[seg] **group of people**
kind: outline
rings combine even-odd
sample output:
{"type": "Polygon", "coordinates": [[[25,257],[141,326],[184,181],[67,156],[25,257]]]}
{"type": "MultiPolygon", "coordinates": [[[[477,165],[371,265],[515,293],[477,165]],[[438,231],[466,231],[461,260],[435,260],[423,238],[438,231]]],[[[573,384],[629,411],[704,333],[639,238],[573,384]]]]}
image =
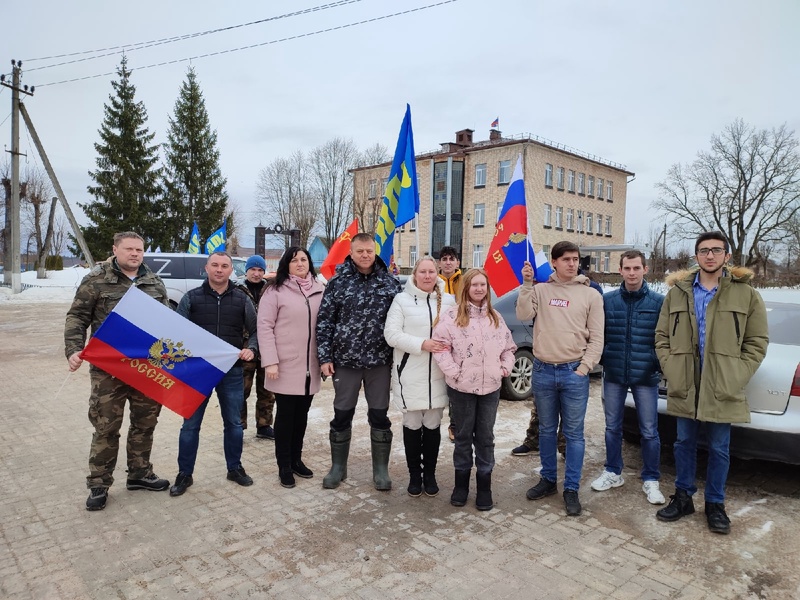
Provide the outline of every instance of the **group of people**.
{"type": "MultiPolygon", "coordinates": [[[[417,261],[404,287],[376,254],[373,237],[363,233],[353,236],[349,255],[325,287],[319,281],[307,250],[292,246],[281,258],[275,276],[265,279],[265,261],[257,256],[249,258],[245,283],[231,282],[232,262],[223,251],[208,256],[206,282],[184,296],[176,312],[241,350],[237,362],[215,387],[224,425],[223,442],[229,480],[247,486],[253,482],[240,463],[248,393],[255,376],[257,392],[257,437],[274,438],[280,485],[294,488],[295,477],[314,477],[301,458],[309,409],[323,378],[333,378],[333,418],[330,423],[331,467],[321,484],[333,490],[346,478],[354,414],[362,386],[367,405],[374,487],[390,491],[389,459],[393,437],[388,411],[390,398],[401,412],[409,496],[439,494],[436,474],[444,409],[448,405],[455,475],[450,504],[463,507],[468,499],[473,465],[476,471],[476,509],[489,511],[494,505],[491,486],[494,464],[494,428],[502,379],[512,371],[516,346],[502,316],[492,307],[489,276],[477,267],[461,274],[455,248],[442,248],[438,262],[428,254],[417,261]],[[276,407],[274,430],[271,423],[273,401],[276,407]]],[[[622,486],[622,413],[628,389],[633,393],[642,434],[643,490],[651,504],[665,504],[659,488],[660,443],[657,425],[658,384],[663,374],[670,381],[668,412],[678,417],[676,492],[656,516],[670,522],[693,512],[698,425],[705,424],[710,454],[705,496],[709,529],[726,534],[731,526],[723,506],[731,423],[749,419],[743,388],[767,352],[766,310],[745,269],[727,267],[730,247],[721,232],[708,232],[697,238],[697,269],[674,275],[666,299],[646,285],[646,259],[639,251],[626,251],[620,260],[621,287],[603,296],[591,288],[589,278],[579,273],[579,248],[571,242],[557,242],[550,252],[554,272],[547,282],[534,282],[532,266],[526,262],[516,310],[519,320],[533,320],[534,332],[532,387],[541,466],[540,481],[526,493],[535,501],[557,493],[557,440],[560,426],[565,440],[564,504],[567,515],[580,515],[579,490],[584,457],[584,424],[589,395],[589,372],[602,361],[607,454],[604,473],[591,484],[596,492],[622,486]]],[[[104,509],[113,479],[125,402],[130,404],[127,489],[163,491],[179,497],[192,485],[200,428],[209,398],[182,424],[178,447],[178,473],[173,485],[155,475],[149,457],[160,405],[92,365],[89,419],[95,427],[89,462],[87,510],[104,509]]],[[[88,327],[95,331],[129,287],[135,286],[162,303],[168,303],[164,284],[142,262],[144,243],[138,233],[124,232],[114,237],[113,257],[97,265],[82,281],[66,320],[65,349],[71,371],[79,368],[88,327]]]]}

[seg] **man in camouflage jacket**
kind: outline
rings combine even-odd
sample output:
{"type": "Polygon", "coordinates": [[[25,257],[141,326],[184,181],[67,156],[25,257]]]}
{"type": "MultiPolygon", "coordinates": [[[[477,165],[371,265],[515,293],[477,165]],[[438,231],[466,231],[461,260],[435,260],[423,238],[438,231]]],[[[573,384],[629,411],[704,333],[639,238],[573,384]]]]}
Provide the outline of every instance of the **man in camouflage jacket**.
{"type": "MultiPolygon", "coordinates": [[[[119,432],[123,421],[125,402],[129,401],[130,421],[127,443],[128,490],[141,490],[162,491],[168,489],[169,481],[159,478],[154,474],[150,458],[154,431],[160,411],[161,405],[95,366],[90,366],[91,387],[88,416],[95,430],[91,445],[87,483],[90,493],[86,503],[87,510],[101,510],[105,507],[109,488],[114,482],[113,472],[116,465],[119,447],[119,432]]],[[[168,306],[167,291],[162,281],[143,262],[144,247],[142,238],[134,232],[125,232],[114,235],[113,258],[98,264],[82,280],[66,318],[65,333],[65,352],[71,372],[77,370],[83,362],[81,356],[86,340],[86,331],[90,326],[93,335],[129,288],[133,286],[168,306]]]]}
{"type": "Polygon", "coordinates": [[[384,337],[385,320],[394,296],[402,290],[399,281],[392,275],[375,251],[375,241],[367,234],[362,233],[352,237],[350,254],[326,287],[320,308],[316,328],[317,350],[323,376],[332,376],[335,391],[334,406],[334,418],[330,424],[330,437],[333,466],[323,481],[323,487],[333,489],[345,478],[351,437],[351,426],[362,382],[368,407],[368,419],[371,429],[373,476],[376,489],[391,490],[391,480],[388,473],[388,462],[392,438],[391,423],[387,416],[391,378],[392,351],[384,337]]]}

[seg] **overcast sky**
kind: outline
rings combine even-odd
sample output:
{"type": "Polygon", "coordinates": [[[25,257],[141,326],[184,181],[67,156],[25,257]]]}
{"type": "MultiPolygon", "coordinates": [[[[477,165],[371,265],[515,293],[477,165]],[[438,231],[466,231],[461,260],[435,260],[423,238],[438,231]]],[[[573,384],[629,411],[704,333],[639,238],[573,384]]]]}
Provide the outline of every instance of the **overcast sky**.
{"type": "MultiPolygon", "coordinates": [[[[244,210],[248,222],[242,242],[250,245],[259,215],[254,211],[255,184],[259,171],[273,159],[317,146],[336,136],[351,137],[362,149],[379,141],[393,151],[406,103],[411,103],[416,151],[434,150],[462,128],[474,128],[476,140],[487,139],[490,123],[498,116],[503,135],[532,133],[626,165],[637,176],[628,188],[626,241],[664,223],[648,208],[657,195],[654,187],[674,162],[689,162],[714,134],[738,117],[761,129],[786,124],[800,130],[800,2],[796,0],[671,0],[663,3],[638,0],[565,0],[544,3],[531,0],[459,0],[412,13],[309,36],[313,32],[435,4],[440,0],[355,0],[347,4],[312,13],[128,52],[138,99],[144,101],[157,143],[165,142],[167,123],[189,64],[182,59],[217,52],[225,53],[193,60],[213,127],[217,130],[222,167],[230,195],[244,210]],[[225,51],[257,44],[261,46],[234,52],[225,51]],[[171,61],[175,63],[151,68],[145,66],[171,61]]],[[[87,56],[45,60],[31,59],[139,43],[246,23],[329,3],[336,0],[205,1],[73,2],[32,0],[5,4],[0,10],[4,25],[0,43],[0,72],[10,72],[10,59],[23,59],[23,82],[38,89],[25,103],[73,208],[90,199],[86,190],[96,159],[94,148],[114,74],[57,85],[44,84],[116,71],[120,58],[118,49],[101,58],[39,70],[34,68],[87,56]]],[[[21,145],[30,163],[40,164],[29,138],[23,131],[21,145]]],[[[0,92],[0,122],[10,114],[10,90],[0,92]]],[[[0,144],[10,149],[10,118],[0,125],[0,144]]]]}

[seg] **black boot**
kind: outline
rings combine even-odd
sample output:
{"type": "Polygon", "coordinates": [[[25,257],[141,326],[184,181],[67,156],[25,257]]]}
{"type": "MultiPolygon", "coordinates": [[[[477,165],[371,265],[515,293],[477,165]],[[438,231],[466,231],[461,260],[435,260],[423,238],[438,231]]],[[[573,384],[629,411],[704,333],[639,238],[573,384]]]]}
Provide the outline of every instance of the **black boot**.
{"type": "Polygon", "coordinates": [[[440,426],[433,429],[428,429],[423,426],[422,431],[422,452],[423,474],[423,485],[426,496],[436,496],[439,492],[439,488],[436,479],[435,474],[441,438],[440,426]]]}
{"type": "Polygon", "coordinates": [[[669,522],[676,521],[683,517],[694,513],[695,510],[692,498],[684,489],[676,488],[675,494],[670,496],[670,501],[667,506],[657,511],[656,515],[658,520],[669,522]]]}
{"type": "Polygon", "coordinates": [[[709,530],[716,533],[725,534],[730,534],[730,520],[725,511],[725,507],[723,503],[715,503],[705,502],[705,512],[707,519],[709,530]]]}
{"type": "Polygon", "coordinates": [[[465,505],[469,494],[469,486],[471,474],[471,470],[455,470],[455,486],[451,496],[450,504],[454,506],[460,507],[465,505]]]}
{"type": "Polygon", "coordinates": [[[391,430],[382,430],[371,428],[371,450],[373,470],[373,479],[376,490],[383,491],[391,490],[392,482],[388,470],[388,466],[391,449],[391,444],[393,436],[391,430]]]}
{"type": "Polygon", "coordinates": [[[296,484],[294,479],[293,472],[291,467],[279,467],[279,473],[280,485],[285,488],[294,488],[296,484]]]}
{"type": "Polygon", "coordinates": [[[408,494],[413,497],[419,497],[422,493],[422,471],[421,460],[423,437],[423,432],[422,428],[415,430],[403,426],[403,434],[405,454],[410,477],[409,484],[407,490],[408,494]]]}
{"type": "Polygon", "coordinates": [[[327,489],[334,489],[338,487],[341,481],[347,478],[347,464],[349,453],[351,438],[351,428],[343,431],[337,431],[331,430],[329,435],[331,447],[332,465],[330,472],[323,478],[323,487],[327,489]]]}
{"type": "Polygon", "coordinates": [[[487,511],[493,508],[493,503],[491,487],[491,471],[487,473],[476,472],[477,493],[476,494],[476,508],[480,511],[487,511]]]}

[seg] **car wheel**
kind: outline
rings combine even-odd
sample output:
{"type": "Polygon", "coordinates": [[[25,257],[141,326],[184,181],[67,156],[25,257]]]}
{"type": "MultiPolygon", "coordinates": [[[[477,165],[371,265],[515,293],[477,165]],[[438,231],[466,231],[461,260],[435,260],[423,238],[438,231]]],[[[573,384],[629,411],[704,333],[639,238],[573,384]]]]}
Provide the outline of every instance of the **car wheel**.
{"type": "Polygon", "coordinates": [[[515,361],[511,372],[508,377],[504,378],[502,386],[503,397],[509,400],[518,401],[530,399],[531,395],[531,380],[533,361],[533,355],[529,350],[521,349],[515,353],[515,361]]]}

